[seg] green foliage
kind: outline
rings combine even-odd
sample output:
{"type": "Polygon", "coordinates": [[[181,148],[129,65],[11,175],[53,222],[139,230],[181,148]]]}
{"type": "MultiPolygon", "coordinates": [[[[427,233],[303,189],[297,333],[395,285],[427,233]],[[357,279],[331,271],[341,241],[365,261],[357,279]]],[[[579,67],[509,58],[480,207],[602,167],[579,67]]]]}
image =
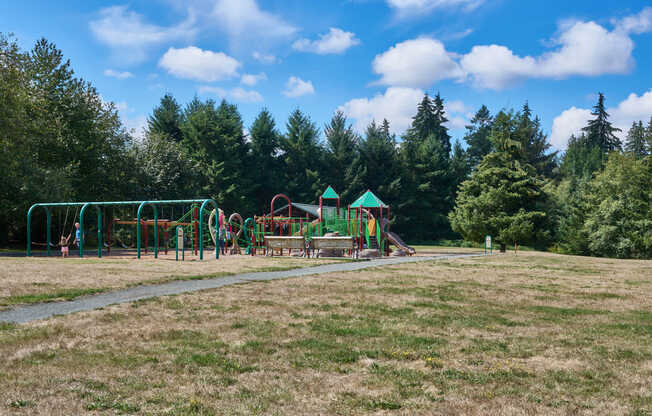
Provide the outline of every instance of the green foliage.
{"type": "Polygon", "coordinates": [[[346,117],[341,111],[337,111],[334,115],[329,123],[325,126],[324,130],[326,141],[326,151],[324,155],[327,162],[324,166],[326,174],[324,180],[338,192],[343,199],[348,200],[352,200],[359,195],[362,190],[364,178],[360,171],[362,161],[360,160],[359,151],[360,138],[354,131],[351,125],[347,123],[346,117]]]}
{"type": "Polygon", "coordinates": [[[492,128],[493,120],[487,107],[483,105],[477,112],[466,127],[467,132],[464,137],[464,140],[467,144],[467,148],[468,162],[471,169],[477,167],[484,157],[491,152],[493,147],[489,138],[492,128]]]}
{"type": "Polygon", "coordinates": [[[649,154],[648,146],[646,138],[646,131],[641,120],[637,122],[633,122],[631,127],[627,134],[626,142],[624,147],[625,151],[633,155],[638,158],[642,158],[649,154]]]}
{"type": "Polygon", "coordinates": [[[151,133],[156,134],[177,142],[181,141],[182,137],[181,127],[182,121],[182,115],[181,108],[171,94],[166,93],[158,106],[154,108],[153,113],[148,119],[148,131],[151,133]]]}
{"type": "Polygon", "coordinates": [[[324,150],[320,142],[319,131],[309,117],[297,109],[290,116],[286,126],[287,132],[280,142],[284,153],[285,176],[282,178],[286,192],[293,200],[308,203],[314,203],[323,190],[327,185],[323,184],[320,174],[323,169],[323,154],[324,150]]]}
{"type": "Polygon", "coordinates": [[[631,155],[614,153],[610,157],[603,172],[597,175],[591,183],[586,196],[588,210],[584,227],[589,240],[588,248],[591,255],[624,258],[652,258],[652,185],[652,157],[641,160],[631,155]]]}
{"type": "Polygon", "coordinates": [[[478,242],[483,240],[485,235],[491,234],[497,242],[506,243],[531,244],[537,246],[544,246],[551,241],[550,222],[547,212],[550,208],[547,194],[543,191],[543,182],[534,174],[535,168],[523,160],[522,143],[512,139],[514,127],[520,121],[510,113],[501,112],[496,118],[491,138],[495,151],[487,155],[468,180],[461,184],[455,208],[449,216],[453,229],[466,239],[478,242]]]}
{"type": "Polygon", "coordinates": [[[620,132],[621,130],[612,126],[608,119],[609,115],[606,111],[605,102],[605,98],[603,94],[599,93],[598,101],[594,107],[592,114],[595,118],[589,121],[587,126],[583,129],[591,146],[598,146],[603,153],[608,153],[622,148],[621,141],[615,136],[615,132],[620,132]]]}
{"type": "Polygon", "coordinates": [[[264,207],[270,202],[274,195],[284,191],[279,179],[283,174],[283,170],[282,161],[279,156],[281,136],[276,127],[276,123],[271,114],[267,109],[263,109],[256,118],[250,129],[251,147],[251,163],[257,172],[254,179],[253,194],[255,195],[257,208],[264,207]]]}

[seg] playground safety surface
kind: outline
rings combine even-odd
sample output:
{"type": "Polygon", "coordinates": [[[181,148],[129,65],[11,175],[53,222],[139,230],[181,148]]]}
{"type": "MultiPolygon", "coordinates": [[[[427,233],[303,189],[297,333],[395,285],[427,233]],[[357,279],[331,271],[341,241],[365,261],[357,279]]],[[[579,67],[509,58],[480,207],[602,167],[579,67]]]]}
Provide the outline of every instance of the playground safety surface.
{"type": "Polygon", "coordinates": [[[336,272],[345,272],[398,264],[478,256],[483,255],[476,253],[468,254],[449,254],[432,256],[384,258],[366,261],[347,263],[334,263],[290,270],[265,272],[255,272],[202,280],[176,281],[162,284],[141,286],[85,297],[81,297],[71,301],[41,303],[18,307],[0,312],[0,322],[25,323],[48,318],[57,315],[63,315],[102,308],[110,305],[131,302],[154,297],[172,295],[209,289],[213,289],[225,286],[254,281],[265,281],[336,272]]]}

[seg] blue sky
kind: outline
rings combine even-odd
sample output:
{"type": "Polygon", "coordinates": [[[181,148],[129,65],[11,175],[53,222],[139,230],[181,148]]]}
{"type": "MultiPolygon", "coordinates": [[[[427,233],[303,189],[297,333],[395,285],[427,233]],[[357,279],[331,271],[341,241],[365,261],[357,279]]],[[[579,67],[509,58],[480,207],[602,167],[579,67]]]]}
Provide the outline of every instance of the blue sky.
{"type": "Polygon", "coordinates": [[[626,129],[634,120],[648,120],[652,114],[652,9],[647,1],[552,1],[540,2],[500,0],[161,0],[118,2],[76,0],[63,2],[41,1],[5,2],[0,3],[0,31],[14,33],[24,48],[30,48],[40,36],[54,42],[71,61],[77,75],[93,82],[105,100],[116,102],[126,125],[140,132],[150,111],[168,91],[183,105],[195,95],[218,100],[223,97],[239,106],[247,128],[264,106],[271,110],[282,131],[290,111],[299,108],[309,114],[321,128],[338,108],[344,111],[359,131],[371,120],[388,118],[398,135],[406,129],[422,94],[440,92],[445,99],[453,137],[462,139],[465,121],[484,103],[494,113],[503,108],[520,108],[527,99],[556,148],[564,149],[567,137],[585,124],[598,91],[604,92],[615,124],[626,129]]]}

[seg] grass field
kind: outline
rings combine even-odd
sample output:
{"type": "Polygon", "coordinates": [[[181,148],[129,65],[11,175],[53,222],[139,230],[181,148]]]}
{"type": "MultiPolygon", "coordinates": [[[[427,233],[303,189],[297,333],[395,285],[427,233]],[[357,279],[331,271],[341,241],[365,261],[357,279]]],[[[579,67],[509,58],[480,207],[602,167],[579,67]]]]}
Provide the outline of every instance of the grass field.
{"type": "Polygon", "coordinates": [[[0,327],[0,414],[83,414],[221,415],[242,414],[296,415],[313,414],[452,414],[483,415],[560,414],[649,415],[652,407],[652,262],[586,258],[531,252],[485,257],[438,261],[226,287],[215,290],[119,305],[21,326],[5,324],[0,327]]]}
{"type": "Polygon", "coordinates": [[[308,259],[289,257],[237,256],[221,256],[219,260],[211,258],[201,261],[174,261],[174,252],[166,256],[162,254],[158,260],[150,256],[137,261],[133,257],[106,257],[101,259],[88,257],[82,259],[74,257],[63,259],[59,257],[50,258],[0,257],[0,309],[20,304],[72,299],[76,297],[142,284],[164,283],[168,281],[211,278],[249,272],[286,270],[323,264],[339,260],[319,259],[308,259]]]}

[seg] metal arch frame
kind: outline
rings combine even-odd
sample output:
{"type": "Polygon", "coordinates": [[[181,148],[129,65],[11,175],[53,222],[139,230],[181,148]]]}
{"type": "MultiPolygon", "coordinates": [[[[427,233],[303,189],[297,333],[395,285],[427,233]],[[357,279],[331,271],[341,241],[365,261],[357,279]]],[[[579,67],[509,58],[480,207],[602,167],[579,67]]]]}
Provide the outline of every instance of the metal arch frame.
{"type": "MultiPolygon", "coordinates": [[[[203,235],[204,213],[206,206],[210,204],[217,210],[218,206],[216,202],[212,199],[188,199],[186,200],[137,201],[81,202],[45,203],[37,203],[32,205],[29,209],[27,215],[27,239],[26,256],[31,257],[31,220],[32,214],[38,207],[42,207],[46,210],[47,234],[47,256],[50,256],[51,252],[50,246],[51,242],[51,216],[50,207],[67,207],[74,206],[81,207],[79,220],[81,236],[79,244],[79,255],[83,258],[84,232],[84,216],[86,209],[90,206],[95,206],[97,210],[98,222],[98,257],[102,258],[102,216],[101,209],[105,206],[130,205],[138,205],[137,222],[139,225],[143,208],[147,205],[151,205],[154,211],[155,223],[155,257],[158,258],[158,205],[166,205],[200,203],[202,204],[200,210],[199,217],[199,250],[200,260],[203,260],[203,235]]],[[[140,260],[141,244],[141,229],[140,224],[137,228],[137,256],[140,260]]],[[[216,259],[219,259],[219,250],[216,250],[216,259]]]]}
{"type": "Polygon", "coordinates": [[[278,198],[284,198],[288,203],[288,217],[292,217],[292,204],[290,199],[287,195],[283,194],[276,194],[272,199],[270,203],[270,231],[273,235],[274,231],[274,204],[278,198]]]}

